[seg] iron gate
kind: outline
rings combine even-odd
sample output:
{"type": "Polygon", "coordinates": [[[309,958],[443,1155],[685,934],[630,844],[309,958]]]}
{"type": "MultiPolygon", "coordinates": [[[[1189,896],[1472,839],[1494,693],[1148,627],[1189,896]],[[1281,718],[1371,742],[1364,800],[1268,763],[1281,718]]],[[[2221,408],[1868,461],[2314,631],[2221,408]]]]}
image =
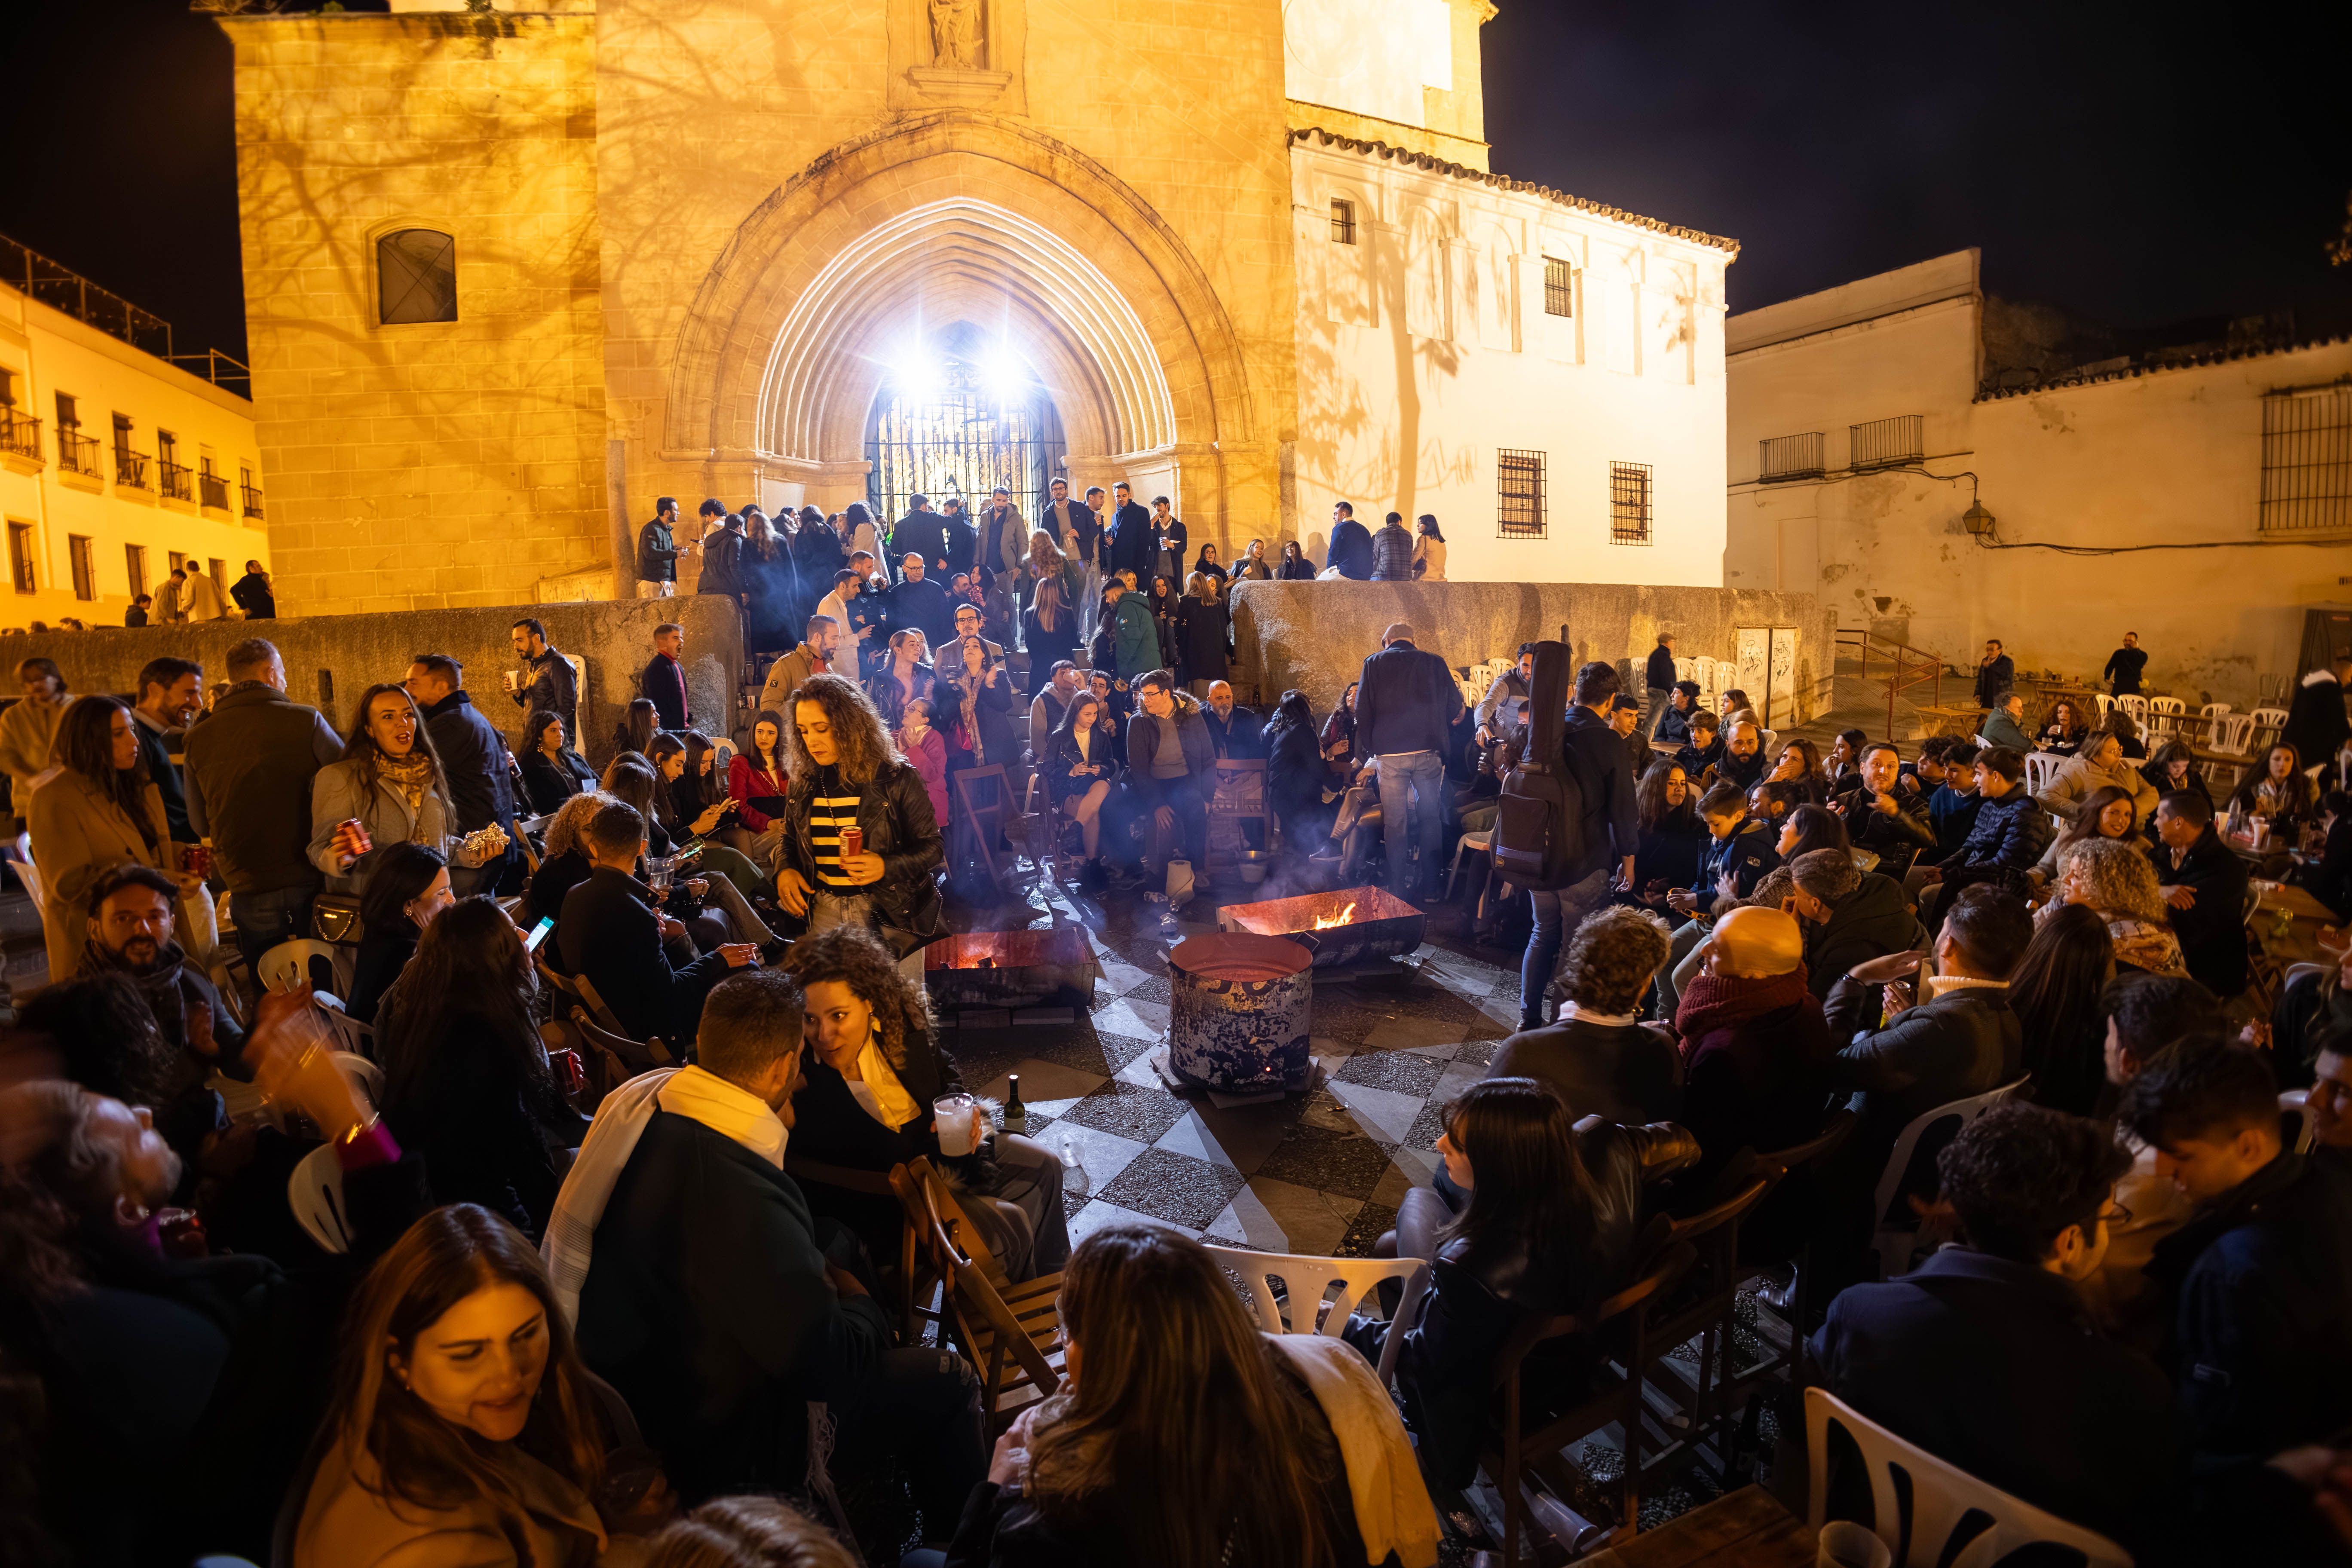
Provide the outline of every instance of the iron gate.
{"type": "Polygon", "coordinates": [[[884,526],[905,514],[910,495],[921,492],[938,508],[950,497],[961,498],[971,513],[983,508],[992,489],[1002,484],[1032,524],[1045,514],[1051,479],[1065,474],[1066,446],[1056,412],[1043,388],[1032,383],[1008,395],[983,382],[977,366],[960,357],[941,360],[938,385],[912,392],[887,385],[875,405],[867,435],[868,505],[884,526]]]}

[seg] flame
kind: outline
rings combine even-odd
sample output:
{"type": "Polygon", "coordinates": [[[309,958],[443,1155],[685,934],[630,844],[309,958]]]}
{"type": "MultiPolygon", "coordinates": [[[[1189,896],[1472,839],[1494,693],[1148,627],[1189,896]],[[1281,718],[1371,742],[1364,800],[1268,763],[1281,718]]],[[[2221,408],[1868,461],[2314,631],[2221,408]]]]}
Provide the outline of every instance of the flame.
{"type": "Polygon", "coordinates": [[[1312,930],[1322,931],[1347,925],[1352,921],[1357,906],[1356,901],[1351,901],[1336,914],[1314,919],[1312,930]]]}

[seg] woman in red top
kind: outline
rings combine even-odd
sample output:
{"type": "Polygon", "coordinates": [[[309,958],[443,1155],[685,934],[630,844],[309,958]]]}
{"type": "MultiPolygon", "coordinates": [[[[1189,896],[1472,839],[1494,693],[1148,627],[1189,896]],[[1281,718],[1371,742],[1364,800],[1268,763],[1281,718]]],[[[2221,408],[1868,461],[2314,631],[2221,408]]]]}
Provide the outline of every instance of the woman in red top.
{"type": "Polygon", "coordinates": [[[782,816],[789,780],[782,751],[782,721],[774,710],[762,709],[752,726],[752,751],[733,755],[728,766],[728,795],[741,804],[735,815],[751,844],[736,846],[761,866],[774,870],[776,842],[782,831],[774,820],[782,816]]]}

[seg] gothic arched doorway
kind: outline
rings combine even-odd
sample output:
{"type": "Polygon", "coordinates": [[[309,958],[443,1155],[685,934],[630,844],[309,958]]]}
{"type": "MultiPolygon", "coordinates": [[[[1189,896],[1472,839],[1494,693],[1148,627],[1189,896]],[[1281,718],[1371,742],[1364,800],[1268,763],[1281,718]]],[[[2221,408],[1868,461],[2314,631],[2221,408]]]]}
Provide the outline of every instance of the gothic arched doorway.
{"type": "Polygon", "coordinates": [[[962,500],[968,511],[977,511],[995,486],[1004,486],[1026,519],[1043,516],[1052,479],[1066,476],[1066,445],[1059,416],[1043,384],[1016,352],[964,321],[912,343],[893,364],[875,397],[866,429],[867,504],[883,525],[906,513],[909,496],[923,493],[938,507],[951,496],[962,500]]]}

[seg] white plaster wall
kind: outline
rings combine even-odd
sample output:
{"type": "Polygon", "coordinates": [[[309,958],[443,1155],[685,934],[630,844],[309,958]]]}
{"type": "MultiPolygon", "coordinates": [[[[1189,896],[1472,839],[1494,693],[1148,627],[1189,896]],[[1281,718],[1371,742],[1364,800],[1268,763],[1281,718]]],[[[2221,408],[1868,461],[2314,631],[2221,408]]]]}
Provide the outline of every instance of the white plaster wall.
{"type": "Polygon", "coordinates": [[[1538,198],[1383,158],[1300,143],[1292,149],[1299,295],[1299,419],[1287,486],[1298,535],[1319,563],[1333,500],[1348,499],[1369,524],[1388,511],[1436,514],[1449,542],[1448,576],[1459,580],[1723,584],[1724,519],[1714,500],[1725,480],[1722,298],[1727,251],[1538,198]],[[1546,453],[1547,536],[1539,541],[1498,537],[1496,451],[1502,447],[1546,453]],[[1654,481],[1651,544],[1611,543],[1610,464],[1648,463],[1654,481]],[[1565,319],[1544,312],[1544,260],[1548,254],[1577,268],[1576,313],[1565,319]],[[1356,204],[1358,244],[1334,243],[1328,217],[1333,198],[1356,204]]]}

